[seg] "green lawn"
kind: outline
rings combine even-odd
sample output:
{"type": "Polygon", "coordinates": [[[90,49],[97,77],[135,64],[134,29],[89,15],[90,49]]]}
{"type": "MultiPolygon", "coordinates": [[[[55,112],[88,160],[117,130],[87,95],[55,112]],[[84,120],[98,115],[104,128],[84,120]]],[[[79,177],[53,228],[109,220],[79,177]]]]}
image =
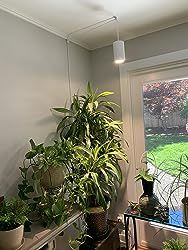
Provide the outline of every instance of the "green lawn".
{"type": "Polygon", "coordinates": [[[176,175],[178,170],[178,164],[174,162],[173,161],[173,160],[177,161],[179,160],[181,155],[186,153],[187,155],[188,153],[188,135],[176,135],[156,134],[148,135],[150,134],[146,135],[146,148],[149,153],[148,155],[151,156],[151,154],[153,154],[155,158],[156,162],[160,169],[164,170],[172,175],[176,175]],[[160,165],[163,161],[164,163],[160,165]]]}

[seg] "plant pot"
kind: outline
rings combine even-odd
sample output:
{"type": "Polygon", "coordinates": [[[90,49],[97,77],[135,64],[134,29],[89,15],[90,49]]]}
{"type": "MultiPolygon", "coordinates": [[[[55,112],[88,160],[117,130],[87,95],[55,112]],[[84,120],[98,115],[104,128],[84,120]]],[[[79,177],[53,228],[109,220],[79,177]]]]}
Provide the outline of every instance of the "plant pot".
{"type": "Polygon", "coordinates": [[[45,189],[49,189],[58,187],[62,185],[63,185],[64,181],[65,174],[64,172],[64,168],[62,167],[57,167],[51,166],[53,167],[49,167],[46,172],[42,174],[42,177],[40,182],[42,187],[45,189]]]}
{"type": "Polygon", "coordinates": [[[106,234],[108,230],[107,220],[108,216],[108,209],[105,210],[101,207],[92,207],[94,208],[90,208],[88,213],[85,216],[85,220],[87,224],[88,228],[88,234],[94,239],[102,239],[106,234]]]}
{"type": "Polygon", "coordinates": [[[154,181],[147,181],[143,179],[142,180],[142,184],[144,192],[140,197],[139,199],[139,203],[141,211],[142,214],[146,216],[153,217],[156,211],[156,207],[160,205],[159,199],[157,197],[153,192],[154,181]]]}
{"type": "Polygon", "coordinates": [[[182,200],[183,208],[182,206],[183,212],[183,222],[187,227],[188,225],[188,197],[184,197],[182,200]]]}
{"type": "Polygon", "coordinates": [[[24,226],[22,225],[12,230],[8,231],[0,231],[0,249],[3,250],[14,250],[18,249],[21,245],[23,240],[24,226]]]}

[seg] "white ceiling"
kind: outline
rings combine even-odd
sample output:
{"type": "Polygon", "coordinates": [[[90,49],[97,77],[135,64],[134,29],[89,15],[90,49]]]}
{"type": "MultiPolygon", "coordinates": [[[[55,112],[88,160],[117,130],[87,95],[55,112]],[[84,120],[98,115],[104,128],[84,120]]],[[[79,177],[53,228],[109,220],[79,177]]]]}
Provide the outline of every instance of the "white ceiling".
{"type": "MultiPolygon", "coordinates": [[[[1,8],[30,21],[63,37],[65,37],[69,33],[80,28],[84,27],[115,15],[118,16],[120,24],[120,38],[126,40],[148,33],[186,22],[188,21],[188,0],[109,0],[0,0],[0,8],[1,8]]],[[[71,38],[86,48],[93,49],[110,44],[116,39],[115,27],[115,22],[112,22],[100,28],[87,32],[81,32],[74,34],[71,38]]]]}

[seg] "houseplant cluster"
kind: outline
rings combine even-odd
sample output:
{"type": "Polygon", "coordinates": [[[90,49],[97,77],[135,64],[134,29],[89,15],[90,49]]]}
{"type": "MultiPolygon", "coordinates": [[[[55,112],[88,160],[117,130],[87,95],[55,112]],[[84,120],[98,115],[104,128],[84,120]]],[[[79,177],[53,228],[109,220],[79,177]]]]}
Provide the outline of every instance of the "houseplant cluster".
{"type": "MultiPolygon", "coordinates": [[[[58,139],[51,145],[39,144],[38,146],[31,138],[30,143],[31,148],[25,155],[23,164],[20,168],[20,172],[22,177],[22,182],[18,186],[18,194],[20,198],[29,208],[30,212],[29,216],[30,220],[39,220],[44,226],[48,226],[52,223],[59,225],[65,221],[74,209],[79,209],[86,214],[85,219],[87,226],[87,232],[92,236],[97,238],[105,235],[108,229],[107,224],[107,213],[111,200],[117,196],[117,191],[122,181],[122,174],[120,166],[120,161],[127,161],[127,156],[122,146],[122,137],[121,122],[117,121],[112,118],[116,104],[108,100],[108,97],[114,93],[108,92],[97,93],[97,91],[93,91],[89,83],[88,84],[86,94],[81,96],[74,95],[69,109],[60,107],[51,109],[58,114],[61,114],[62,118],[57,128],[58,139]]],[[[75,247],[82,243],[82,238],[78,243],[75,247]]]]}

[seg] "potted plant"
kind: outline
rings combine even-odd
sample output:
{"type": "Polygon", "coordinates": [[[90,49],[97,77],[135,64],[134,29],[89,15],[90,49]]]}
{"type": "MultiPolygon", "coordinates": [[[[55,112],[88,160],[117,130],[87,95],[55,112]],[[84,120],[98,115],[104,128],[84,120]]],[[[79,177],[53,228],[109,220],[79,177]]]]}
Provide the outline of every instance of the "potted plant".
{"type": "Polygon", "coordinates": [[[87,145],[88,148],[103,144],[107,141],[114,140],[120,146],[122,140],[121,135],[122,131],[121,126],[122,122],[112,118],[112,114],[115,114],[115,110],[114,107],[118,106],[117,104],[108,100],[107,97],[113,94],[113,92],[108,91],[100,93],[92,90],[90,83],[88,83],[86,95],[73,95],[73,100],[71,104],[69,109],[61,107],[54,108],[50,109],[64,116],[63,117],[57,128],[57,131],[62,139],[70,139],[74,145],[87,145]]]}
{"type": "Polygon", "coordinates": [[[166,250],[187,250],[188,246],[185,244],[185,242],[178,239],[170,239],[170,240],[163,242],[163,248],[161,249],[166,250]]]}
{"type": "Polygon", "coordinates": [[[75,149],[75,171],[67,175],[66,180],[69,184],[69,196],[72,200],[76,201],[85,212],[86,210],[86,220],[89,230],[89,234],[93,237],[99,237],[105,234],[107,230],[107,217],[109,204],[112,199],[117,196],[117,190],[122,181],[122,175],[121,170],[119,166],[119,159],[126,161],[127,159],[126,155],[112,140],[101,145],[97,145],[93,148],[89,149],[83,146],[77,146],[75,149]]]}
{"type": "Polygon", "coordinates": [[[59,133],[61,139],[71,140],[75,147],[74,160],[73,158],[74,164],[71,165],[71,170],[65,179],[65,185],[70,195],[71,200],[78,203],[83,210],[91,211],[87,214],[94,217],[97,222],[96,215],[101,216],[101,221],[103,221],[101,229],[96,225],[93,224],[91,217],[89,221],[86,219],[88,223],[92,222],[92,224],[88,226],[93,228],[93,234],[100,235],[106,232],[107,227],[106,225],[108,201],[116,196],[117,191],[117,187],[121,184],[122,178],[121,170],[119,164],[119,159],[128,160],[122,146],[122,131],[121,126],[122,122],[113,119],[111,115],[115,113],[114,107],[119,105],[117,105],[106,98],[114,93],[108,91],[100,93],[92,90],[90,83],[88,83],[86,94],[79,96],[78,94],[73,96],[73,100],[69,108],[52,108],[52,111],[63,115],[63,117],[57,128],[57,132],[59,133]]]}
{"type": "Polygon", "coordinates": [[[140,212],[140,206],[137,202],[129,201],[128,200],[129,206],[129,212],[134,215],[138,215],[140,212]]]}
{"type": "Polygon", "coordinates": [[[172,185],[172,189],[174,190],[171,190],[172,193],[178,188],[182,186],[182,181],[184,184],[184,198],[182,199],[183,215],[183,223],[186,225],[188,225],[188,199],[187,195],[188,179],[188,155],[184,154],[180,157],[179,161],[175,161],[179,166],[179,172],[177,176],[176,177],[176,182],[173,182],[172,185]],[[174,185],[175,183],[175,187],[174,185]]]}
{"type": "Polygon", "coordinates": [[[23,243],[24,224],[27,220],[27,216],[29,211],[29,207],[21,200],[14,198],[10,198],[12,199],[4,199],[0,204],[0,249],[7,250],[15,250],[19,248],[20,248],[23,243]]]}
{"type": "Polygon", "coordinates": [[[62,140],[61,142],[55,141],[53,145],[45,146],[42,144],[36,145],[32,139],[30,141],[31,146],[31,150],[25,154],[25,159],[23,163],[23,167],[20,168],[23,178],[25,179],[28,172],[30,168],[32,172],[32,179],[37,182],[46,190],[54,188],[59,187],[63,184],[64,180],[65,172],[68,167],[69,162],[72,156],[71,151],[72,143],[66,140],[62,140]]]}
{"type": "Polygon", "coordinates": [[[186,154],[182,154],[179,160],[172,160],[173,164],[176,164],[177,174],[174,178],[174,179],[170,186],[170,191],[169,202],[170,202],[172,207],[175,208],[175,207],[172,201],[172,198],[175,192],[180,188],[184,188],[184,196],[182,200],[181,199],[182,204],[183,214],[183,223],[186,225],[188,225],[188,199],[187,195],[188,177],[188,155],[186,154]]]}
{"type": "Polygon", "coordinates": [[[59,141],[55,141],[53,145],[48,146],[44,146],[43,144],[36,145],[33,140],[30,140],[31,147],[30,151],[26,153],[23,165],[20,169],[23,180],[18,186],[19,193],[18,194],[21,199],[27,202],[30,207],[31,212],[30,216],[32,221],[35,220],[40,220],[43,226],[49,226],[53,221],[58,225],[63,223],[67,217],[71,209],[67,196],[65,197],[66,190],[63,186],[66,171],[69,171],[72,154],[73,145],[70,141],[66,140],[59,141]]]}
{"type": "Polygon", "coordinates": [[[142,214],[148,216],[154,216],[156,211],[156,206],[157,208],[160,204],[160,203],[157,197],[153,192],[154,182],[157,178],[155,175],[149,173],[149,169],[141,169],[136,177],[135,176],[136,181],[142,180],[143,193],[140,197],[139,199],[139,203],[141,211],[142,214]]]}

